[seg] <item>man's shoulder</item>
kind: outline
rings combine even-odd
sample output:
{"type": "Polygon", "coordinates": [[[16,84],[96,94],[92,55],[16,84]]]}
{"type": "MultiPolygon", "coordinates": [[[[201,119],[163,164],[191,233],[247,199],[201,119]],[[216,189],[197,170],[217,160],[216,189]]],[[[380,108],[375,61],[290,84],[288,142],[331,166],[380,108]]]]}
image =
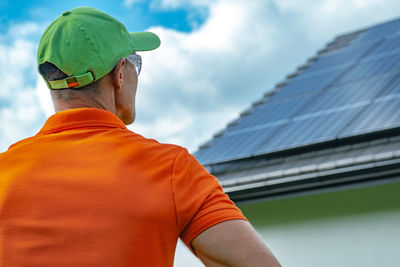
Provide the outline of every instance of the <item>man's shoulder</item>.
{"type": "Polygon", "coordinates": [[[175,157],[179,154],[183,152],[187,152],[187,149],[181,146],[174,144],[167,143],[163,143],[151,138],[148,138],[135,132],[128,130],[127,136],[127,140],[121,140],[122,142],[126,141],[127,145],[132,147],[133,148],[138,148],[149,151],[149,152],[154,153],[159,153],[163,154],[166,153],[175,157]]]}
{"type": "Polygon", "coordinates": [[[27,144],[31,144],[29,143],[35,142],[35,136],[31,136],[20,140],[16,141],[8,146],[8,149],[0,153],[0,155],[4,154],[10,150],[16,147],[21,146],[27,144]]]}

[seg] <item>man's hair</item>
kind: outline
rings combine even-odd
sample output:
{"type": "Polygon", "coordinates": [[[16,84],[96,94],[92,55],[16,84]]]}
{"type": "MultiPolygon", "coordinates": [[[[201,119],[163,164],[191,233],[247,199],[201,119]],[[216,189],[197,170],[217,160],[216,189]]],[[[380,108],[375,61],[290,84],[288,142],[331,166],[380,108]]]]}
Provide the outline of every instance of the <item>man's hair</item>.
{"type": "MultiPolygon", "coordinates": [[[[92,99],[99,95],[100,95],[100,88],[99,84],[101,79],[95,82],[79,88],[54,89],[50,90],[52,95],[53,99],[55,98],[62,101],[70,101],[79,98],[88,98],[92,99]]],[[[46,80],[51,81],[63,79],[69,77],[64,73],[57,67],[53,63],[45,62],[39,66],[39,70],[42,74],[46,80]]]]}

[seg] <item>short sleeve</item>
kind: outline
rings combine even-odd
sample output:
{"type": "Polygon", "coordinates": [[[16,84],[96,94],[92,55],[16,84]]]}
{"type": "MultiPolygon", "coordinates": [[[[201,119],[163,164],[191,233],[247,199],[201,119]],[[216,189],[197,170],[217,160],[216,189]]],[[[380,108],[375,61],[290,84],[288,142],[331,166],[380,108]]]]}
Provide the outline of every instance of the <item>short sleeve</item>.
{"type": "Polygon", "coordinates": [[[222,188],[217,179],[213,176],[184,148],[175,159],[172,176],[172,182],[176,211],[178,228],[182,241],[192,250],[190,243],[195,237],[208,228],[224,221],[238,219],[246,220],[239,208],[229,199],[228,195],[224,193],[222,188]]]}

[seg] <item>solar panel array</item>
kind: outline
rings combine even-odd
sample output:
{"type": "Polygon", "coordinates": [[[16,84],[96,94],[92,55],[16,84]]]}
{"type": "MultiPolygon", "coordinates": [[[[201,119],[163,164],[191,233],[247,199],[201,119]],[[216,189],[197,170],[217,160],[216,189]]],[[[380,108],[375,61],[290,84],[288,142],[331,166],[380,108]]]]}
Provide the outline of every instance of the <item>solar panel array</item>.
{"type": "MultiPolygon", "coordinates": [[[[200,162],[207,165],[254,156],[351,136],[393,128],[400,127],[400,19],[376,26],[353,35],[347,45],[335,47],[336,43],[331,44],[306,66],[299,69],[299,73],[290,78],[282,85],[275,89],[275,93],[268,95],[254,105],[250,111],[242,114],[240,118],[228,126],[225,130],[199,149],[195,155],[200,162]]],[[[342,37],[337,37],[337,44],[342,37]]]]}

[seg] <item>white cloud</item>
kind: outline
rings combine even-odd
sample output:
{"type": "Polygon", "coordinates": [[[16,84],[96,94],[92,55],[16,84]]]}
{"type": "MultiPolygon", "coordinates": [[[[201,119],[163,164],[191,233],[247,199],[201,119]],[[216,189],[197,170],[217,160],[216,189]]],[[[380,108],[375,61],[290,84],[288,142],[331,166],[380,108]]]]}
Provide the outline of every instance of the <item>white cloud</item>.
{"type": "Polygon", "coordinates": [[[41,109],[47,117],[48,117],[54,114],[55,112],[51,97],[50,91],[42,77],[38,74],[37,77],[37,81],[35,89],[35,91],[37,98],[38,98],[41,109]]]}
{"type": "MultiPolygon", "coordinates": [[[[154,0],[150,1],[150,7],[153,9],[168,11],[169,10],[182,9],[186,9],[204,7],[208,7],[213,4],[214,0],[154,0]]],[[[126,1],[130,1],[128,0],[123,0],[126,1]]]]}
{"type": "MultiPolygon", "coordinates": [[[[142,131],[151,135],[157,135],[158,125],[168,125],[180,128],[185,125],[184,131],[176,131],[173,138],[166,135],[160,136],[160,141],[171,142],[178,140],[178,144],[188,147],[193,151],[203,141],[218,129],[222,128],[226,121],[237,116],[241,107],[248,105],[248,101],[242,102],[241,98],[245,93],[254,94],[254,88],[246,87],[255,85],[247,82],[253,76],[254,58],[269,52],[273,47],[273,43],[267,42],[266,37],[275,35],[271,27],[254,27],[250,30],[246,29],[250,23],[252,14],[244,13],[241,5],[235,2],[228,3],[222,1],[212,7],[210,11],[210,17],[202,27],[191,33],[182,33],[162,28],[149,29],[158,34],[163,42],[161,48],[154,52],[143,53],[144,61],[144,70],[140,80],[138,95],[138,120],[137,124],[142,131]],[[146,115],[141,120],[141,114],[146,115]]],[[[258,8],[251,3],[253,10],[258,8]]]]}
{"type": "Polygon", "coordinates": [[[141,1],[142,0],[124,0],[122,4],[124,6],[129,8],[133,6],[133,4],[134,4],[141,1]]]}
{"type": "Polygon", "coordinates": [[[0,79],[2,82],[0,89],[0,122],[2,126],[0,132],[0,151],[4,151],[13,143],[19,140],[30,136],[38,131],[44,119],[43,113],[38,103],[38,99],[34,88],[36,81],[34,74],[36,70],[36,46],[34,42],[29,40],[29,36],[36,33],[40,30],[39,26],[32,23],[26,23],[19,25],[12,25],[5,35],[0,36],[0,79]]]}
{"type": "Polygon", "coordinates": [[[26,38],[35,34],[37,34],[43,31],[44,29],[43,30],[44,25],[40,25],[36,23],[32,22],[24,22],[20,24],[13,24],[9,27],[8,32],[8,38],[15,39],[22,38],[26,38]]]}
{"type": "Polygon", "coordinates": [[[4,97],[9,95],[10,88],[22,88],[27,85],[23,83],[24,79],[25,72],[30,70],[32,67],[34,59],[33,53],[33,43],[23,39],[15,39],[11,45],[0,45],[0,73],[2,80],[7,84],[3,84],[0,88],[0,96],[4,97]]]}
{"type": "Polygon", "coordinates": [[[321,1],[309,0],[302,1],[280,0],[273,1],[282,14],[292,15],[296,23],[299,27],[303,27],[303,31],[309,40],[319,40],[323,41],[335,35],[370,26],[399,16],[400,2],[392,0],[354,0],[350,1],[340,0],[325,0],[321,1]]]}
{"type": "Polygon", "coordinates": [[[13,143],[33,135],[40,129],[45,118],[44,117],[42,111],[39,106],[36,94],[32,87],[27,89],[13,92],[13,98],[10,102],[10,106],[0,108],[0,121],[2,126],[0,133],[0,152],[4,151],[13,143]]]}

